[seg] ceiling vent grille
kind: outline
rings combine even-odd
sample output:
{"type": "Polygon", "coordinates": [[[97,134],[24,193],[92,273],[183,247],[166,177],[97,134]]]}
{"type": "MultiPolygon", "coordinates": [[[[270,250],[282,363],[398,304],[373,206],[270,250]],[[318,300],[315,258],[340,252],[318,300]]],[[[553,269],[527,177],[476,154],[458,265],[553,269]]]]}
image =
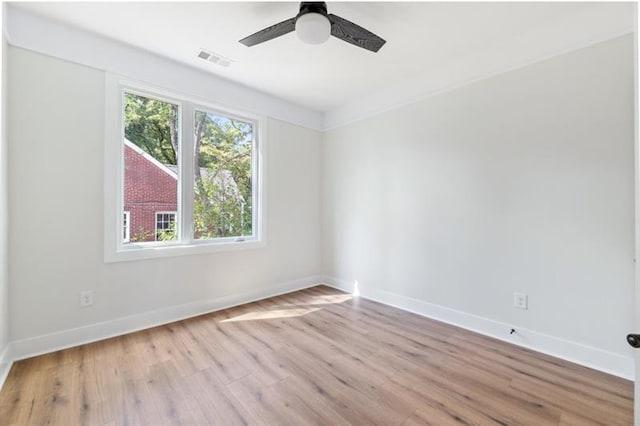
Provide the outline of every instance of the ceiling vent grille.
{"type": "Polygon", "coordinates": [[[197,55],[197,57],[207,61],[218,65],[224,67],[229,67],[233,61],[232,60],[221,55],[210,52],[201,48],[197,55]]]}

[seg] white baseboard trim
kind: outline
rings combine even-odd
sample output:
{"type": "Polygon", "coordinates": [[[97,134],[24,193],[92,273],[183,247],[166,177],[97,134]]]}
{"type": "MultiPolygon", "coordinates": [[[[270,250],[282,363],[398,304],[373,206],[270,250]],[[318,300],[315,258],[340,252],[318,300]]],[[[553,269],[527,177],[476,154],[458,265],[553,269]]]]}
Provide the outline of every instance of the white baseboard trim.
{"type": "Polygon", "coordinates": [[[319,285],[322,281],[322,276],[311,276],[262,288],[249,292],[224,296],[212,299],[187,303],[98,323],[16,341],[10,342],[1,361],[10,364],[15,361],[113,337],[122,335],[208,313],[299,290],[319,285]]]}
{"type": "MultiPolygon", "coordinates": [[[[629,357],[534,331],[518,327],[517,334],[509,334],[511,325],[409,297],[381,290],[364,287],[360,284],[358,291],[361,297],[450,324],[504,341],[591,368],[633,381],[635,377],[635,366],[633,357],[629,357]]],[[[353,283],[336,277],[324,276],[323,283],[331,287],[351,293],[354,292],[353,283]]]]}
{"type": "Polygon", "coordinates": [[[9,344],[7,344],[4,349],[0,355],[0,391],[8,375],[10,370],[13,363],[9,358],[9,344]]]}

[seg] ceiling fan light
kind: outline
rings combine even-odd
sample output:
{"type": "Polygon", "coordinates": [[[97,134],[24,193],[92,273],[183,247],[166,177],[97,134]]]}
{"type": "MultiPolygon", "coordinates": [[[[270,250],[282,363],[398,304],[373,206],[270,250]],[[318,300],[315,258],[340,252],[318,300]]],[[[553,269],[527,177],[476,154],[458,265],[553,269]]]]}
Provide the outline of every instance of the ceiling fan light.
{"type": "Polygon", "coordinates": [[[298,18],[296,21],[295,26],[296,33],[300,40],[308,44],[321,44],[328,40],[331,32],[331,24],[327,17],[318,13],[306,13],[298,18]]]}

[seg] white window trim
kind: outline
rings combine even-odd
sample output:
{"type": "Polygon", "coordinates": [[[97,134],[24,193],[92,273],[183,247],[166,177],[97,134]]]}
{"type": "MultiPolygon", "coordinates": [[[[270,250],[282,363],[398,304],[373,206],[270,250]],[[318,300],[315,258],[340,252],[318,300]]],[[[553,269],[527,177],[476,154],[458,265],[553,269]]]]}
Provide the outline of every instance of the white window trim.
{"type": "Polygon", "coordinates": [[[185,255],[262,248],[266,246],[266,175],[265,171],[267,122],[266,117],[234,110],[217,105],[209,100],[172,92],[164,89],[134,82],[107,72],[105,82],[105,132],[104,155],[105,159],[104,194],[104,263],[138,260],[185,255]],[[123,183],[124,159],[122,146],[124,138],[122,99],[124,90],[180,105],[182,121],[180,125],[182,141],[179,157],[180,184],[178,191],[179,205],[177,215],[180,219],[177,224],[178,240],[169,242],[122,243],[123,183]],[[195,109],[251,121],[254,125],[254,144],[252,154],[256,156],[256,160],[252,162],[252,169],[254,202],[252,211],[254,231],[253,236],[195,240],[192,229],[194,190],[189,178],[193,175],[193,163],[188,154],[193,151],[193,136],[190,131],[193,126],[193,114],[195,109]]]}
{"type": "Polygon", "coordinates": [[[123,220],[126,221],[126,227],[124,230],[123,243],[128,243],[130,240],[130,229],[131,225],[130,216],[130,211],[124,211],[123,214],[123,220]]]}

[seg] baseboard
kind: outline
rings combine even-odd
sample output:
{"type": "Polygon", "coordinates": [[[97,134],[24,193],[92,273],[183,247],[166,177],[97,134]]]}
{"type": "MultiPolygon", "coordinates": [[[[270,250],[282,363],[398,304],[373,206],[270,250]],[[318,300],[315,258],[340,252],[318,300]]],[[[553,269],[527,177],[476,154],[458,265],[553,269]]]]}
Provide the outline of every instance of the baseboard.
{"type": "Polygon", "coordinates": [[[13,363],[9,358],[9,343],[0,354],[0,388],[1,390],[8,375],[10,370],[13,363]]]}
{"type": "MultiPolygon", "coordinates": [[[[517,334],[509,334],[511,325],[405,296],[360,285],[357,291],[361,297],[450,324],[520,346],[524,347],[613,375],[631,380],[635,380],[635,367],[633,358],[530,330],[519,328],[517,334]]],[[[354,291],[353,284],[345,280],[328,276],[322,278],[324,284],[350,293],[354,291]]]]}
{"type": "MultiPolygon", "coordinates": [[[[353,285],[345,280],[326,276],[312,276],[262,288],[256,291],[222,297],[179,305],[49,334],[21,340],[10,342],[0,356],[0,390],[10,370],[11,365],[15,361],[145,329],[263,299],[315,286],[321,283],[348,292],[353,292],[353,285]]],[[[530,330],[518,328],[518,335],[509,335],[505,330],[510,330],[510,325],[390,292],[360,287],[359,292],[361,297],[454,325],[495,338],[634,381],[634,362],[632,358],[530,330]]]]}
{"type": "Polygon", "coordinates": [[[212,299],[179,305],[76,328],[16,341],[10,342],[5,352],[6,361],[10,364],[15,361],[113,337],[161,325],[216,311],[318,285],[323,279],[319,276],[310,276],[304,278],[266,287],[250,292],[230,295],[212,299]]]}

